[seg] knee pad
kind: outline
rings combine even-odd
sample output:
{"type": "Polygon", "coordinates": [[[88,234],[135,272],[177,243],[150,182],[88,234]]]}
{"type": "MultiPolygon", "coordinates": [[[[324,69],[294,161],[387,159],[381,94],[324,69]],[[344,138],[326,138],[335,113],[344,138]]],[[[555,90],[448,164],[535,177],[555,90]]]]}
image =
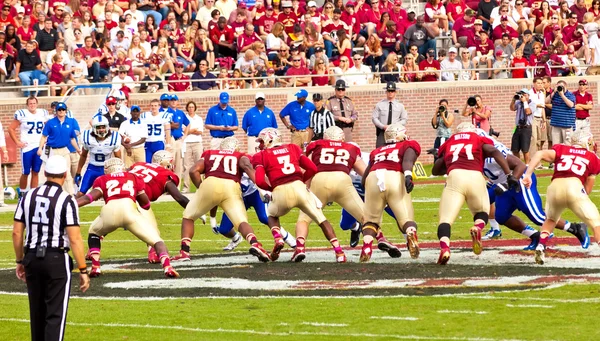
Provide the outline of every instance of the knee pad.
{"type": "Polygon", "coordinates": [[[101,247],[101,237],[97,235],[93,234],[89,234],[88,239],[88,246],[90,249],[95,248],[100,249],[101,247]]]}
{"type": "MultiPolygon", "coordinates": [[[[480,219],[484,221],[484,224],[487,224],[488,222],[489,214],[485,212],[479,212],[474,215],[474,221],[480,219]]],[[[496,216],[496,220],[498,220],[497,218],[496,216]]]]}
{"type": "Polygon", "coordinates": [[[438,229],[437,236],[438,234],[438,239],[441,239],[442,237],[446,237],[450,238],[451,226],[450,224],[446,223],[441,223],[440,225],[439,223],[438,229]]]}

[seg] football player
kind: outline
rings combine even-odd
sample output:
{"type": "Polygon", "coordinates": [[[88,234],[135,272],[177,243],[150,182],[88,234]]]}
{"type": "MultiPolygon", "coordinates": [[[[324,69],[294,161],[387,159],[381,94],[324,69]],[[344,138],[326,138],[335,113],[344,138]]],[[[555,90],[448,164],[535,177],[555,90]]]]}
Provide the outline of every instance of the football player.
{"type": "Polygon", "coordinates": [[[155,99],[150,102],[151,112],[145,112],[140,116],[143,123],[147,124],[148,130],[148,137],[145,142],[146,158],[146,163],[151,163],[153,154],[160,150],[170,149],[170,144],[165,145],[165,141],[171,141],[170,126],[170,122],[171,114],[167,113],[159,113],[159,100],[155,99]]]}
{"type": "MultiPolygon", "coordinates": [[[[364,161],[360,158],[361,154],[359,147],[354,144],[344,142],[345,136],[343,130],[335,125],[324,130],[323,139],[312,142],[306,147],[306,154],[317,167],[317,172],[310,182],[310,189],[322,203],[336,202],[349,212],[356,219],[362,222],[364,211],[363,202],[353,186],[349,174],[352,169],[362,175],[366,167],[364,161]]],[[[309,225],[312,220],[308,215],[301,211],[296,224],[296,237],[303,242],[306,240],[309,225]]],[[[302,261],[305,257],[304,252],[296,252],[292,260],[298,262],[302,261]]]]}
{"type": "Polygon", "coordinates": [[[557,223],[560,219],[562,212],[567,208],[588,225],[593,228],[595,240],[600,247],[600,215],[597,208],[589,197],[594,185],[596,175],[600,172],[600,161],[593,151],[594,145],[592,134],[578,129],[570,135],[570,146],[563,144],[555,144],[551,150],[538,151],[531,160],[522,182],[525,187],[529,188],[534,185],[532,174],[542,160],[554,163],[554,173],[550,184],[547,189],[546,206],[546,219],[542,227],[540,242],[536,248],[535,255],[535,262],[544,265],[546,244],[557,223]]]}
{"type": "Polygon", "coordinates": [[[493,157],[506,176],[506,183],[508,188],[518,187],[519,182],[512,174],[507,162],[502,153],[494,147],[494,142],[489,138],[477,135],[475,126],[468,122],[463,122],[457,126],[457,133],[453,134],[438,150],[438,159],[431,170],[433,175],[448,175],[440,201],[438,233],[441,250],[437,263],[444,266],[450,259],[450,235],[451,225],[456,219],[465,200],[474,218],[474,224],[470,229],[473,245],[473,252],[478,255],[482,252],[481,232],[487,223],[489,215],[490,203],[487,193],[486,182],[483,173],[483,166],[486,157],[493,157]]]}
{"type": "MultiPolygon", "coordinates": [[[[363,227],[363,245],[360,257],[360,262],[366,262],[370,260],[372,253],[372,244],[379,231],[383,211],[387,204],[393,212],[399,225],[401,232],[406,234],[408,248],[412,258],[417,258],[420,252],[418,244],[417,231],[417,225],[414,219],[414,212],[410,193],[414,187],[412,179],[412,168],[421,151],[420,146],[416,141],[407,139],[405,127],[401,124],[397,123],[388,126],[384,133],[385,145],[376,149],[371,152],[368,166],[363,176],[363,182],[365,190],[365,221],[363,227]]],[[[378,242],[378,248],[386,252],[393,257],[401,257],[400,250],[394,244],[378,242]]]]}
{"type": "MultiPolygon", "coordinates": [[[[257,141],[260,151],[254,155],[252,162],[256,170],[256,185],[261,189],[272,192],[272,199],[268,207],[268,224],[275,239],[275,243],[271,256],[272,261],[277,260],[284,243],[280,230],[280,223],[279,218],[295,207],[299,208],[313,220],[317,222],[334,249],[337,262],[346,262],[346,257],[341,247],[330,223],[326,219],[321,209],[321,204],[304,183],[312,179],[317,170],[316,166],[309,158],[302,154],[302,150],[295,144],[283,144],[280,133],[276,128],[265,128],[258,134],[257,141]]],[[[305,237],[298,237],[292,261],[301,261],[305,256],[305,237]]]]}
{"type": "Polygon", "coordinates": [[[221,144],[222,150],[206,150],[199,161],[190,169],[190,178],[198,189],[184,211],[183,215],[181,233],[182,237],[180,253],[172,259],[184,261],[190,260],[190,246],[194,233],[194,221],[216,206],[220,206],[231,219],[234,226],[251,245],[249,252],[263,262],[267,262],[271,260],[269,255],[258,241],[252,228],[249,224],[241,193],[240,181],[244,171],[253,181],[254,177],[254,170],[248,157],[239,151],[239,143],[235,137],[227,137],[221,144]],[[202,182],[201,174],[205,174],[205,178],[202,182]]]}
{"type": "MultiPolygon", "coordinates": [[[[484,174],[492,185],[488,187],[488,195],[490,199],[490,217],[494,217],[498,224],[504,225],[515,232],[520,233],[530,238],[531,242],[524,250],[535,250],[540,238],[540,233],[525,223],[518,217],[513,214],[515,210],[521,211],[536,225],[541,226],[546,218],[542,205],[542,201],[537,189],[537,182],[534,174],[532,174],[532,184],[531,188],[525,188],[521,183],[519,187],[508,188],[505,175],[500,167],[493,158],[487,157],[484,164],[484,174]]],[[[515,178],[521,178],[526,169],[526,165],[518,158],[512,154],[510,150],[500,142],[492,138],[495,147],[504,155],[515,178]]],[[[588,248],[589,242],[586,224],[571,223],[562,219],[556,223],[558,227],[576,236],[584,248],[588,248]]],[[[487,239],[497,238],[494,236],[502,236],[498,225],[497,231],[493,226],[486,235],[491,236],[487,239]]],[[[491,137],[485,131],[478,129],[479,136],[491,137]]],[[[483,236],[481,240],[487,240],[483,236]]]]}
{"type": "Polygon", "coordinates": [[[79,189],[76,198],[81,197],[89,190],[96,179],[104,174],[104,162],[110,158],[112,153],[117,158],[121,158],[121,154],[120,150],[121,144],[121,138],[118,133],[109,129],[108,119],[100,115],[96,115],[92,120],[92,128],[83,132],[83,136],[82,140],[83,148],[78,164],[74,180],[79,189]],[[85,173],[82,180],[81,172],[87,160],[89,154],[89,162],[85,173]]]}
{"type": "Polygon", "coordinates": [[[99,177],[95,180],[91,192],[77,199],[79,208],[101,198],[105,200],[105,205],[101,208],[100,215],[92,223],[89,230],[88,243],[92,264],[92,269],[89,277],[97,277],[101,275],[100,260],[101,236],[104,236],[120,227],[124,228],[149,245],[153,245],[158,254],[166,277],[171,278],[180,277],[170,264],[169,256],[166,246],[155,229],[149,228],[150,224],[140,212],[136,202],[140,205],[141,209],[146,210],[150,208],[150,201],[144,190],[145,185],[142,178],[126,171],[123,161],[118,158],[110,158],[104,164],[105,175],[99,177]]]}

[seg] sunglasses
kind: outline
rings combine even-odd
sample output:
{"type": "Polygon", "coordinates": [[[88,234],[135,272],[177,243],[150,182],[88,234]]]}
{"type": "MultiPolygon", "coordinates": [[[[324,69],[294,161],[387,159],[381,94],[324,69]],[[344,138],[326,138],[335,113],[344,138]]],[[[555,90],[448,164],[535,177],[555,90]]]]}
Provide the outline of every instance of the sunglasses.
{"type": "Polygon", "coordinates": [[[66,109],[57,109],[58,112],[62,111],[66,111],[66,109]]]}
{"type": "Polygon", "coordinates": [[[550,19],[554,20],[558,20],[558,17],[553,17],[550,19]]]}
{"type": "Polygon", "coordinates": [[[199,64],[201,66],[207,66],[207,64],[201,64],[203,63],[199,64]]]}
{"type": "Polygon", "coordinates": [[[336,91],[347,91],[344,89],[336,89],[336,91]]]}
{"type": "Polygon", "coordinates": [[[294,62],[299,62],[302,60],[298,59],[293,59],[294,62]]]}
{"type": "Polygon", "coordinates": [[[342,63],[344,63],[348,62],[348,60],[340,60],[340,63],[344,62],[342,63]]]}
{"type": "Polygon", "coordinates": [[[363,59],[360,58],[353,58],[354,61],[359,61],[363,59]]]}
{"type": "Polygon", "coordinates": [[[110,106],[114,106],[117,104],[113,103],[110,103],[106,105],[110,106]]]}

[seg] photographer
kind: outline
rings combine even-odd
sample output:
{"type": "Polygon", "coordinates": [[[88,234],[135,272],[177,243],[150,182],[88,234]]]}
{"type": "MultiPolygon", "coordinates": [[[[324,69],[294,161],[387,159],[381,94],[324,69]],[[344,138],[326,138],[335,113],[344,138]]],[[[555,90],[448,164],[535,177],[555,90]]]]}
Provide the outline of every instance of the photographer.
{"type": "Polygon", "coordinates": [[[466,103],[462,113],[463,117],[471,116],[472,124],[481,129],[487,132],[491,131],[490,130],[490,124],[489,120],[491,117],[492,112],[491,107],[483,104],[482,98],[479,94],[469,98],[466,103]]]}
{"type": "Polygon", "coordinates": [[[550,120],[552,143],[555,144],[568,144],[570,134],[575,127],[576,112],[575,107],[576,100],[575,95],[566,89],[566,81],[560,80],[551,96],[546,98],[546,104],[549,104],[552,111],[552,115],[550,120]]]}
{"type": "MultiPolygon", "coordinates": [[[[434,149],[438,149],[452,134],[451,128],[454,121],[454,116],[448,109],[448,102],[445,98],[439,101],[439,106],[433,116],[431,122],[433,129],[436,129],[436,138],[434,144],[434,149]]],[[[434,159],[437,160],[437,154],[438,153],[434,154],[434,159]]]]}
{"type": "Polygon", "coordinates": [[[515,118],[516,128],[512,137],[511,148],[512,153],[517,157],[519,157],[519,152],[522,152],[525,163],[528,163],[530,158],[529,153],[530,143],[531,145],[533,117],[532,110],[535,106],[529,97],[529,91],[527,88],[523,88],[514,95],[510,105],[510,110],[517,112],[515,118]]]}

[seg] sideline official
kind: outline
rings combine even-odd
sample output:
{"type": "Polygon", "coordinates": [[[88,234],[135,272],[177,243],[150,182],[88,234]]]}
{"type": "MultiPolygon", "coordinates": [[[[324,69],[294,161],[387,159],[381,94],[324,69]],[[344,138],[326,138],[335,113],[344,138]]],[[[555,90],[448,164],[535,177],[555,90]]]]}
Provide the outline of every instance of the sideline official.
{"type": "Polygon", "coordinates": [[[247,142],[248,154],[252,154],[256,153],[258,145],[256,142],[258,135],[264,128],[278,128],[277,124],[276,117],[272,110],[265,105],[265,95],[262,91],[255,94],[255,106],[249,109],[244,115],[242,122],[242,129],[247,133],[247,142]]]}
{"type": "Polygon", "coordinates": [[[309,133],[309,140],[314,141],[318,140],[323,139],[324,133],[326,129],[334,125],[334,117],[333,113],[326,109],[323,102],[323,97],[320,93],[316,93],[312,96],[315,107],[315,111],[314,109],[310,116],[309,133]]]}
{"type": "Polygon", "coordinates": [[[238,130],[239,125],[236,111],[229,104],[229,94],[226,92],[221,92],[219,98],[219,103],[209,109],[205,120],[204,127],[209,130],[212,138],[210,142],[210,150],[218,150],[220,146],[221,141],[227,137],[233,136],[234,132],[238,130]]]}
{"type": "Polygon", "coordinates": [[[395,82],[388,82],[385,89],[386,91],[386,98],[377,103],[372,114],[372,121],[376,128],[376,133],[377,137],[376,144],[376,148],[385,145],[384,132],[388,126],[395,123],[399,123],[406,126],[408,114],[403,104],[396,100],[396,86],[395,82]]]}
{"type": "Polygon", "coordinates": [[[27,284],[30,309],[31,337],[32,341],[43,340],[63,340],[66,322],[66,318],[71,282],[71,272],[73,268],[73,261],[67,252],[72,248],[80,273],[80,289],[83,293],[89,288],[90,282],[85,261],[84,248],[79,225],[78,205],[73,196],[69,195],[61,188],[65,181],[68,173],[67,160],[61,156],[55,155],[48,158],[45,170],[47,181],[44,185],[30,191],[20,200],[14,216],[13,237],[13,245],[16,257],[16,276],[27,284]],[[25,242],[22,236],[25,230],[25,242]]]}
{"type": "Polygon", "coordinates": [[[287,129],[289,129],[292,135],[291,138],[291,143],[297,145],[301,148],[304,148],[304,145],[310,142],[308,129],[310,121],[310,115],[315,109],[314,104],[306,100],[308,96],[308,92],[304,89],[301,89],[295,93],[297,100],[289,103],[280,111],[280,118],[287,129]]]}
{"type": "Polygon", "coordinates": [[[335,120],[335,125],[343,129],[345,137],[345,142],[352,142],[352,132],[355,122],[358,118],[358,114],[352,101],[349,97],[346,96],[346,89],[347,87],[345,81],[340,79],[336,81],[335,88],[335,95],[328,98],[328,101],[326,105],[326,109],[333,113],[335,120]]]}

